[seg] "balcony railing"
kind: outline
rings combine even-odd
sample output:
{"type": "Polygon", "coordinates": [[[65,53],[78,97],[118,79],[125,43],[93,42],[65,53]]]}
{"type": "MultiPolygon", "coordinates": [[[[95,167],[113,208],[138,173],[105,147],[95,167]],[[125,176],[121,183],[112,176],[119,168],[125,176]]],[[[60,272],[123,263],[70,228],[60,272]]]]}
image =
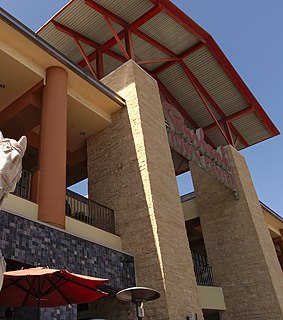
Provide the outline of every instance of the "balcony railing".
{"type": "MultiPolygon", "coordinates": [[[[67,215],[77,220],[88,224],[96,227],[105,231],[115,234],[115,228],[114,211],[96,202],[90,200],[76,193],[66,189],[66,215],[67,215]]],[[[14,192],[15,195],[28,200],[30,199],[31,178],[32,174],[30,172],[23,170],[21,179],[17,184],[16,188],[14,192]]]]}
{"type": "Polygon", "coordinates": [[[66,190],[66,215],[67,215],[79,221],[86,223],[103,230],[111,233],[115,235],[115,226],[114,211],[102,205],[76,193],[70,190],[66,190]]]}
{"type": "Polygon", "coordinates": [[[22,171],[21,179],[17,183],[15,191],[12,193],[15,194],[15,195],[28,200],[30,199],[30,195],[31,177],[31,173],[25,170],[22,171]]]}
{"type": "Polygon", "coordinates": [[[200,252],[192,251],[192,257],[194,266],[194,270],[196,279],[197,285],[204,286],[215,286],[215,283],[211,266],[209,266],[208,261],[206,256],[199,253],[200,252]]]}
{"type": "Polygon", "coordinates": [[[209,266],[194,266],[194,270],[196,278],[197,285],[202,286],[215,286],[214,278],[213,277],[212,268],[209,266]]]}

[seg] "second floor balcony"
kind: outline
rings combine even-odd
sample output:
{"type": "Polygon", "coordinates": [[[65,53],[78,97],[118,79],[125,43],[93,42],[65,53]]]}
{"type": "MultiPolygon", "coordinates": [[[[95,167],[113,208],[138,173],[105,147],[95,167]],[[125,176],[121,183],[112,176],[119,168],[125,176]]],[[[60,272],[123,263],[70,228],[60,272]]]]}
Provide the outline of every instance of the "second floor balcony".
{"type": "Polygon", "coordinates": [[[215,283],[213,275],[212,268],[208,263],[207,257],[195,251],[192,251],[192,257],[193,261],[194,269],[197,285],[202,286],[212,286],[212,287],[216,286],[215,283]]]}
{"type": "MultiPolygon", "coordinates": [[[[65,210],[66,216],[89,225],[100,229],[110,233],[115,234],[115,218],[114,211],[111,209],[70,190],[66,189],[66,208],[65,210]]],[[[32,173],[25,170],[23,170],[21,178],[17,185],[14,195],[22,198],[30,201],[31,193],[31,189],[32,173]]]]}

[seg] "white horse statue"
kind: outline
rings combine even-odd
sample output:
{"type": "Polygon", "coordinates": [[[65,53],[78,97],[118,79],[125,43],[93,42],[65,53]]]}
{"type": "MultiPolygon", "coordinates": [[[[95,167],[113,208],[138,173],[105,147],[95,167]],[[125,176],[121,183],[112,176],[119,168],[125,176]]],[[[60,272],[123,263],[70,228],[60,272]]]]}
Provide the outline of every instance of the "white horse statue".
{"type": "Polygon", "coordinates": [[[4,138],[2,133],[0,130],[0,208],[4,198],[10,192],[14,192],[16,185],[19,180],[21,176],[22,170],[22,159],[27,146],[27,140],[25,136],[22,136],[19,141],[13,140],[15,139],[4,138]]]}
{"type": "MultiPolygon", "coordinates": [[[[17,183],[21,177],[22,169],[22,159],[26,149],[27,145],[27,140],[25,136],[22,136],[19,141],[12,139],[4,138],[2,133],[0,130],[0,210],[5,196],[10,192],[14,191],[17,183]]],[[[3,274],[6,268],[6,264],[1,252],[0,250],[0,291],[3,283],[3,274]]]]}

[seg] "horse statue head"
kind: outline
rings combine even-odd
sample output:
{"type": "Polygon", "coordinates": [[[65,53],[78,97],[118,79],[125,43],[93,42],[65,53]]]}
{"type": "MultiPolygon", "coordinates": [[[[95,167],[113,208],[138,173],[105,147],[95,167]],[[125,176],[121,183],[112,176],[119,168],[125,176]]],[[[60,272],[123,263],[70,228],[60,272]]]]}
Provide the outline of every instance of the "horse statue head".
{"type": "Polygon", "coordinates": [[[14,192],[16,185],[19,180],[21,176],[22,170],[22,159],[26,149],[27,145],[27,140],[25,136],[23,136],[17,141],[13,139],[5,138],[0,130],[0,207],[2,203],[4,198],[9,192],[14,192]]]}

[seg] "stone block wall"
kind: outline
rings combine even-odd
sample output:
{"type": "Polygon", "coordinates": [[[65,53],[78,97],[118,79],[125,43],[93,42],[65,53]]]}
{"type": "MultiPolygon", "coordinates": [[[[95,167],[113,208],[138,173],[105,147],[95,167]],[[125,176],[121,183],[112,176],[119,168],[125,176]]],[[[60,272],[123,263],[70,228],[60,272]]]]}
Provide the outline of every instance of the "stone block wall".
{"type": "MultiPolygon", "coordinates": [[[[193,312],[197,312],[200,320],[202,318],[193,266],[186,233],[184,220],[178,192],[174,170],[165,127],[165,123],[157,83],[148,74],[132,61],[128,62],[104,78],[103,82],[126,100],[127,107],[113,115],[112,125],[94,136],[88,139],[88,160],[89,194],[90,198],[113,208],[116,214],[117,231],[121,237],[123,249],[136,257],[137,285],[151,287],[161,292],[161,298],[146,305],[146,319],[169,319],[173,320],[184,319],[193,312]]],[[[118,317],[112,319],[132,319],[132,318],[118,317]]]]}
{"type": "Polygon", "coordinates": [[[247,319],[252,320],[277,319],[283,320],[283,277],[274,248],[247,165],[244,158],[233,148],[227,145],[227,149],[239,194],[239,200],[235,200],[231,191],[214,178],[208,174],[194,164],[190,163],[191,171],[194,185],[198,211],[201,223],[207,254],[215,276],[216,284],[222,286],[227,310],[221,314],[221,320],[247,319]]]}
{"type": "MultiPolygon", "coordinates": [[[[2,210],[0,214],[1,227],[0,230],[0,249],[6,259],[10,259],[34,266],[40,265],[52,268],[59,269],[67,268],[70,272],[104,278],[108,278],[111,286],[119,288],[127,288],[135,285],[135,281],[134,258],[129,255],[72,235],[62,230],[9,213],[2,210]]],[[[76,306],[66,306],[66,307],[42,309],[42,320],[77,320],[76,306]]],[[[16,311],[16,317],[13,319],[25,319],[23,315],[32,320],[34,311],[27,312],[24,308],[16,311]]]]}

